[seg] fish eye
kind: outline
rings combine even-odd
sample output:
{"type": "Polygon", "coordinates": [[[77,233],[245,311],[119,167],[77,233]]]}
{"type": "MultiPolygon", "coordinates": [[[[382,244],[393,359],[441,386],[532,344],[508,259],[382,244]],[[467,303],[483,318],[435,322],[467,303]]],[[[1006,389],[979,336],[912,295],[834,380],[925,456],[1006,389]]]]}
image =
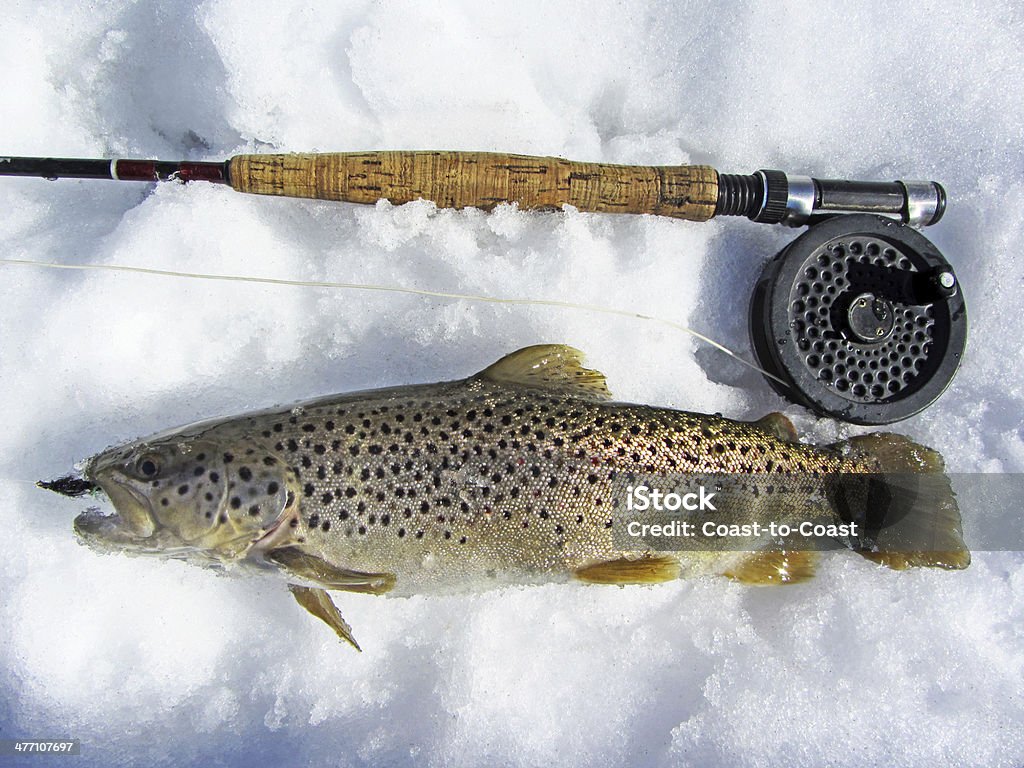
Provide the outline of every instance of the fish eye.
{"type": "Polygon", "coordinates": [[[153,478],[160,472],[160,462],[158,457],[152,454],[148,454],[140,458],[137,462],[135,468],[139,476],[149,479],[153,478]]]}

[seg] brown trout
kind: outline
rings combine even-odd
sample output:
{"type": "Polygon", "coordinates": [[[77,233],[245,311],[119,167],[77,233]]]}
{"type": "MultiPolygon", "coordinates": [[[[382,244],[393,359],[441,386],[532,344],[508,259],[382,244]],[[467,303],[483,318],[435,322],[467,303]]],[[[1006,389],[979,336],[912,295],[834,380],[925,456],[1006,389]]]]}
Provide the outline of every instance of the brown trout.
{"type": "Polygon", "coordinates": [[[713,573],[754,584],[792,583],[813,576],[816,552],[787,546],[746,550],[713,544],[698,550],[656,551],[646,538],[632,543],[624,538],[624,496],[641,481],[686,491],[691,476],[740,478],[731,490],[718,483],[707,498],[719,522],[736,525],[798,518],[812,512],[843,534],[856,521],[872,533],[848,536],[844,543],[864,556],[894,568],[913,566],[965,568],[971,559],[961,537],[959,514],[939,454],[896,434],[874,434],[819,448],[799,443],[791,423],[778,413],[750,423],[660,408],[611,402],[603,374],[582,367],[582,354],[568,346],[544,345],[521,349],[468,379],[339,395],[237,417],[199,423],[107,450],[86,461],[82,484],[101,488],[116,509],[114,515],[91,510],[78,515],[73,526],[81,540],[97,549],[178,558],[229,570],[262,569],[281,574],[300,603],[358,648],[350,630],[325,590],[401,595],[575,579],[593,583],[638,584],[713,573]],[[882,519],[907,491],[885,473],[938,477],[938,484],[908,499],[901,514],[912,536],[897,542],[882,519]],[[840,479],[871,477],[875,491],[840,479]],[[789,493],[772,492],[788,481],[789,493]]]}

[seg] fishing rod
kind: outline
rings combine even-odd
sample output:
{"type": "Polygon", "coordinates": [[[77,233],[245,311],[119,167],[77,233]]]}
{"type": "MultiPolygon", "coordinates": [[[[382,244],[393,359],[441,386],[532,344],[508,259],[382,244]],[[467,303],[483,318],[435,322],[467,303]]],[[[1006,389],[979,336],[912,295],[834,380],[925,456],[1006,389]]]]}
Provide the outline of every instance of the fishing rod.
{"type": "Polygon", "coordinates": [[[238,155],[222,162],[24,157],[0,157],[0,175],[133,181],[202,181],[223,184],[246,193],[372,204],[383,198],[397,205],[423,198],[443,208],[475,207],[487,210],[502,202],[514,202],[524,209],[554,210],[566,205],[588,212],[661,215],[701,222],[717,216],[744,216],[756,222],[804,225],[818,215],[845,213],[889,214],[914,227],[938,223],[946,208],[946,192],[935,181],[859,181],[819,179],[772,170],[759,170],[752,174],[723,174],[708,166],[636,166],[571,161],[559,158],[483,152],[420,151],[380,151],[376,152],[238,155]]]}
{"type": "Polygon", "coordinates": [[[916,229],[936,224],[946,211],[947,195],[936,181],[858,181],[817,178],[764,169],[748,174],[724,174],[709,166],[631,166],[502,153],[438,151],[379,151],[371,152],[237,155],[221,162],[57,158],[0,156],[0,176],[218,183],[246,193],[373,204],[384,198],[397,205],[423,198],[442,208],[490,208],[506,202],[531,210],[558,210],[567,205],[586,212],[659,215],[700,222],[719,216],[742,216],[759,223],[810,227],[766,263],[751,298],[748,320],[753,349],[770,385],[783,396],[821,414],[861,424],[888,424],[918,413],[944,392],[959,366],[966,343],[966,309],[955,273],[937,248],[916,229]]]}

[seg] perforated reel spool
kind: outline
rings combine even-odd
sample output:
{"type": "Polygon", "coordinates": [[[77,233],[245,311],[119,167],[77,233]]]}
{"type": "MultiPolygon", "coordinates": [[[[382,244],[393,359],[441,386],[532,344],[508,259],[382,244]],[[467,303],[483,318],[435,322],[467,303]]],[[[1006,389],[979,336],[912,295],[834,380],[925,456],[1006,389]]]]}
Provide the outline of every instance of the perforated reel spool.
{"type": "Polygon", "coordinates": [[[966,341],[967,319],[963,297],[953,270],[932,243],[914,229],[886,217],[870,214],[835,216],[814,225],[768,262],[754,290],[749,317],[752,343],[760,365],[786,383],[767,379],[780,394],[822,415],[867,425],[885,424],[908,418],[932,403],[946,388],[959,366],[966,341]]]}

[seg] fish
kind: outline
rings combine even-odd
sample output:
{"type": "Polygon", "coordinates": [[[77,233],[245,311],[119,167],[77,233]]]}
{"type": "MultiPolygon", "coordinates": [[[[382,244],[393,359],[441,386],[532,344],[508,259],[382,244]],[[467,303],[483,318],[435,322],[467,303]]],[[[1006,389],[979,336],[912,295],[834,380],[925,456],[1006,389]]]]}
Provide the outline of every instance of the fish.
{"type": "Polygon", "coordinates": [[[818,447],[800,442],[793,424],[780,412],[752,422],[644,405],[613,402],[603,374],[584,367],[583,354],[570,346],[547,344],[522,348],[466,379],[329,396],[243,415],[201,422],[110,448],[85,461],[81,479],[52,482],[76,495],[88,487],[106,496],[115,510],[88,509],[72,524],[79,541],[99,551],[180,559],[233,574],[269,574],[285,582],[298,603],[355,648],[360,648],[329,591],[383,595],[448,594],[507,585],[573,581],[592,584],[651,584],[715,573],[751,585],[795,584],[813,577],[819,553],[786,536],[745,548],[715,536],[701,548],[661,547],[649,537],[630,539],[626,528],[665,518],[649,511],[627,521],[628,494],[660,483],[665,493],[707,501],[718,525],[746,527],[774,519],[793,522],[812,513],[843,546],[889,568],[930,567],[961,570],[970,564],[958,508],[939,453],[894,433],[873,433],[818,447]],[[706,479],[713,490],[696,492],[695,480],[706,479]]]}

